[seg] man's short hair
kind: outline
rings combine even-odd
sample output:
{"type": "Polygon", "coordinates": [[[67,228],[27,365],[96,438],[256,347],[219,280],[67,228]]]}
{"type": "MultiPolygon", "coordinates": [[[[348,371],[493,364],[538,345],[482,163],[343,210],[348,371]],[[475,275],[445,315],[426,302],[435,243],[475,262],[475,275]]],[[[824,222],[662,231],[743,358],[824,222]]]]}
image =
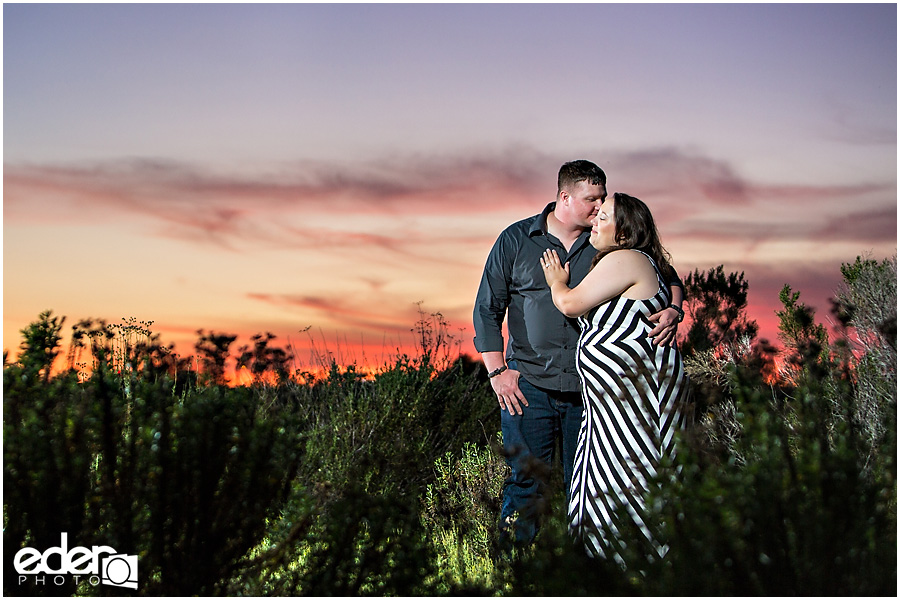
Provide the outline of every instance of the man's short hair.
{"type": "Polygon", "coordinates": [[[576,184],[581,181],[587,181],[592,185],[606,185],[606,174],[598,165],[586,160],[575,160],[563,164],[559,171],[558,180],[558,193],[564,189],[570,189],[576,184]]]}

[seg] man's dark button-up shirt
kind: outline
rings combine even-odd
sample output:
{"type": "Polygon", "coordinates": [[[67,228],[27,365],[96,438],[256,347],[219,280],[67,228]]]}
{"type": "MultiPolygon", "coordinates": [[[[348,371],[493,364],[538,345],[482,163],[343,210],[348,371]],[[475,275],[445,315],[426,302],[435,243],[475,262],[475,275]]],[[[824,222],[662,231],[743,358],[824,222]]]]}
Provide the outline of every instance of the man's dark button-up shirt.
{"type": "Polygon", "coordinates": [[[555,307],[540,264],[540,257],[546,249],[556,249],[562,263],[570,262],[570,287],[577,285],[589,271],[596,251],[589,243],[589,230],[579,236],[569,251],[547,229],[547,215],[555,209],[555,203],[551,203],[540,214],[515,223],[502,232],[489,254],[478,292],[474,309],[475,347],[478,352],[503,351],[502,323],[507,315],[509,339],[506,358],[517,362],[517,368],[525,379],[534,385],[545,389],[563,391],[580,391],[581,385],[576,369],[575,360],[580,330],[577,319],[567,318],[555,307]]]}

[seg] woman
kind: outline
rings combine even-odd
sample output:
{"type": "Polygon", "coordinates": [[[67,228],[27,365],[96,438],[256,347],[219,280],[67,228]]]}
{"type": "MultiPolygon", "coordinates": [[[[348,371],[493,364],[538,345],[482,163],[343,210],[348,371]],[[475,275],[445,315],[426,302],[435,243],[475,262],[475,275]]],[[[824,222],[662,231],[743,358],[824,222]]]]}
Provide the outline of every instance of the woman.
{"type": "Polygon", "coordinates": [[[569,506],[570,529],[584,542],[588,552],[599,557],[610,553],[621,563],[624,546],[636,541],[650,557],[664,555],[651,520],[645,514],[643,497],[663,458],[673,456],[673,433],[682,423],[682,406],[688,387],[679,351],[673,346],[655,346],[646,335],[654,327],[646,318],[671,304],[667,284],[673,271],[666,250],[661,245],[651,213],[641,200],[618,192],[604,202],[592,223],[590,242],[599,252],[589,273],[576,288],[568,288],[568,264],[562,266],[555,251],[547,250],[540,260],[556,307],[565,315],[579,318],[582,328],[577,357],[578,372],[582,380],[585,411],[576,452],[569,506]],[[635,539],[621,535],[629,530],[640,532],[635,539]]]}

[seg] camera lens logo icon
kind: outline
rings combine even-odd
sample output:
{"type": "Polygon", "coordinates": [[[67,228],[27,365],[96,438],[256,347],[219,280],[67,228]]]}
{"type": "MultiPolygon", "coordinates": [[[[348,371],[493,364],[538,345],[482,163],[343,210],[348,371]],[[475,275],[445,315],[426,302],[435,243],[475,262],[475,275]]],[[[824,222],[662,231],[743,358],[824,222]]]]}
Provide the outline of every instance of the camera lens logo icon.
{"type": "Polygon", "coordinates": [[[119,555],[111,555],[102,559],[101,564],[101,583],[108,585],[137,589],[138,568],[137,567],[138,557],[134,555],[117,554],[119,555]]]}

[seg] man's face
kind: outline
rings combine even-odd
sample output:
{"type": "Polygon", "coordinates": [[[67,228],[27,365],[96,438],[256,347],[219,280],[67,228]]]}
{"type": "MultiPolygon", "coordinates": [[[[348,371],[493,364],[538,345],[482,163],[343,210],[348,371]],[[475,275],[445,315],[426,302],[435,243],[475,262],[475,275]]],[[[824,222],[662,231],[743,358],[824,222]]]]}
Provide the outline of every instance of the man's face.
{"type": "Polygon", "coordinates": [[[591,222],[597,214],[607,195],[606,187],[602,184],[592,184],[587,181],[580,181],[573,186],[570,191],[562,190],[557,202],[562,201],[565,210],[573,223],[585,228],[591,228],[591,222]]]}

